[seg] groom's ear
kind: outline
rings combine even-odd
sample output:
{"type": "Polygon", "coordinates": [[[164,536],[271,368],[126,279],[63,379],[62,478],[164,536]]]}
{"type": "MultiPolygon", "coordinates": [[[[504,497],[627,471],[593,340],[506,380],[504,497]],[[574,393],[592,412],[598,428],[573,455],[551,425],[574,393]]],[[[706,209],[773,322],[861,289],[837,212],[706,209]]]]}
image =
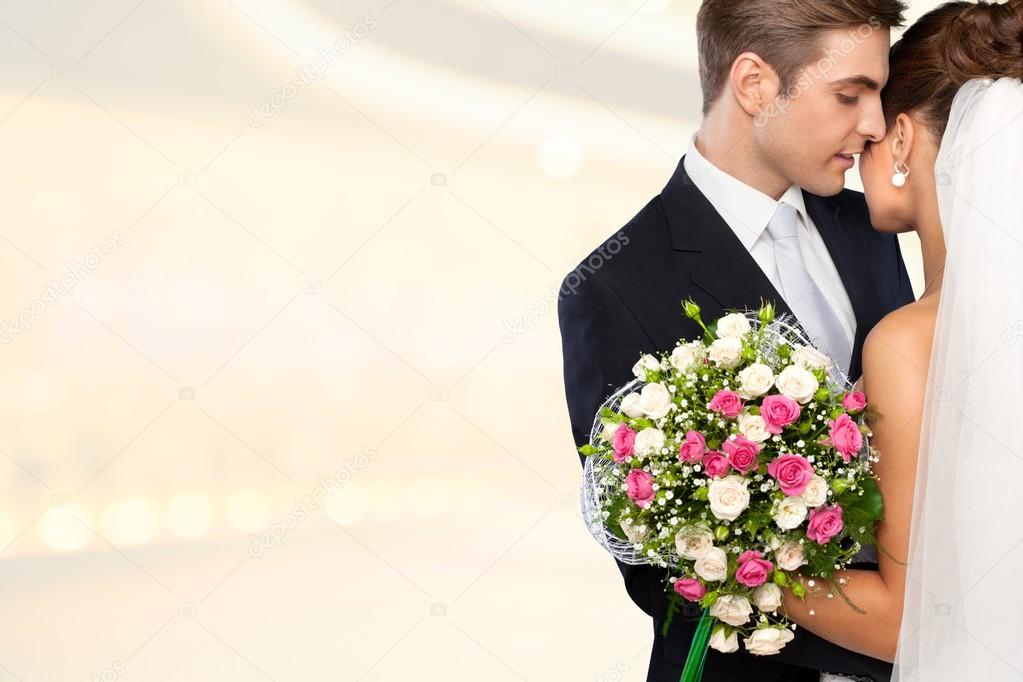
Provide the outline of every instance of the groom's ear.
{"type": "Polygon", "coordinates": [[[730,75],[730,84],[732,93],[739,104],[749,116],[754,117],[763,112],[777,96],[780,88],[780,80],[775,70],[754,52],[746,52],[739,55],[733,63],[730,75]]]}
{"type": "Polygon", "coordinates": [[[905,113],[900,113],[897,117],[894,123],[890,134],[891,140],[891,149],[894,160],[901,163],[906,163],[912,152],[917,133],[917,124],[912,117],[905,113]]]}

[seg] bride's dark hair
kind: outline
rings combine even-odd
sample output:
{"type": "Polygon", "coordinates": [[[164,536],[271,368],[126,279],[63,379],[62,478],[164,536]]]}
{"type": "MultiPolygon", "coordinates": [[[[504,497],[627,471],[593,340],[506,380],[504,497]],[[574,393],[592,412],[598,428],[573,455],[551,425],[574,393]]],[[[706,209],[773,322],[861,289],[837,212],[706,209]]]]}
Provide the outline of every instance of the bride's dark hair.
{"type": "Polygon", "coordinates": [[[1023,79],[1023,0],[1011,0],[1003,4],[964,2],[948,2],[927,13],[912,25],[891,48],[889,80],[881,95],[887,127],[891,127],[899,113],[914,112],[922,118],[938,139],[943,135],[953,100],[959,88],[970,79],[1009,77],[1023,79]]]}

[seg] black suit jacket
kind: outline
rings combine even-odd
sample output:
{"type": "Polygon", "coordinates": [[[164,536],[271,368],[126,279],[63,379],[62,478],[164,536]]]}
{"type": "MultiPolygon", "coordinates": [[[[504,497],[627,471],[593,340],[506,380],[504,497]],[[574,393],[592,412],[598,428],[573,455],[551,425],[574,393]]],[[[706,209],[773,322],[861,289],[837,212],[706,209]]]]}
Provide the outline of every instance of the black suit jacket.
{"type": "MultiPolygon", "coordinates": [[[[712,321],[729,309],[756,309],[763,298],[774,301],[779,313],[792,311],[724,220],[688,178],[681,160],[668,183],[638,214],[565,277],[559,296],[558,310],[562,342],[566,393],[575,445],[587,443],[597,409],[609,394],[632,378],[631,368],[642,353],[670,350],[679,338],[699,338],[701,330],[682,313],[681,301],[690,296],[702,307],[703,320],[712,321]]],[[[896,237],[873,230],[862,193],[847,190],[827,199],[804,192],[806,207],[831,255],[855,311],[856,331],[849,376],[855,380],[860,376],[863,341],[873,326],[888,312],[915,300],[896,237]]],[[[801,628],[796,637],[777,656],[753,657],[743,649],[730,655],[709,650],[704,679],[709,682],[818,681],[820,670],[868,676],[879,682],[890,680],[892,665],[834,645],[801,628]]],[[[677,613],[667,636],[659,634],[667,608],[664,570],[647,565],[630,566],[617,562],[631,599],[653,619],[654,639],[647,681],[678,682],[700,610],[696,603],[677,613]]]]}

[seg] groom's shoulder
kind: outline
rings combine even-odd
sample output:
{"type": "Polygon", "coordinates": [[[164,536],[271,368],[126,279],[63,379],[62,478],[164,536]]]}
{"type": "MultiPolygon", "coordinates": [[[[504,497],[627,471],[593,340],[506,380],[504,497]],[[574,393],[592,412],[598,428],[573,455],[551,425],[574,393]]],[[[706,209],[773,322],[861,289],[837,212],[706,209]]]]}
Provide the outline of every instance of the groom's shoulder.
{"type": "Polygon", "coordinates": [[[858,230],[866,245],[872,245],[874,248],[888,246],[898,241],[896,235],[878,231],[872,225],[868,206],[865,196],[862,192],[846,188],[839,193],[830,197],[817,197],[831,212],[844,229],[858,230]]]}
{"type": "Polygon", "coordinates": [[[563,277],[561,290],[576,293],[581,289],[587,289],[602,285],[616,290],[629,287],[629,279],[640,275],[656,255],[670,244],[664,212],[659,195],[654,197],[634,216],[621,227],[605,238],[583,258],[563,277]],[[600,285],[593,283],[599,281],[600,285]]]}
{"type": "Polygon", "coordinates": [[[871,228],[868,205],[867,205],[864,193],[846,188],[837,194],[830,197],[819,197],[824,203],[832,207],[844,222],[851,223],[861,227],[871,228]]]}

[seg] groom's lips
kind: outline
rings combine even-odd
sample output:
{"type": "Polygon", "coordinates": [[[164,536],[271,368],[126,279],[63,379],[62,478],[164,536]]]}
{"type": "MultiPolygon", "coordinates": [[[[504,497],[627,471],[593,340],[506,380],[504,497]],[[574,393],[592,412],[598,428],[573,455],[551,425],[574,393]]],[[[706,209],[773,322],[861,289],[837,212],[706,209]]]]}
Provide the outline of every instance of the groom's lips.
{"type": "Polygon", "coordinates": [[[841,163],[841,164],[845,165],[847,170],[852,168],[854,164],[854,159],[852,154],[847,154],[841,153],[837,154],[832,157],[841,163]]]}

